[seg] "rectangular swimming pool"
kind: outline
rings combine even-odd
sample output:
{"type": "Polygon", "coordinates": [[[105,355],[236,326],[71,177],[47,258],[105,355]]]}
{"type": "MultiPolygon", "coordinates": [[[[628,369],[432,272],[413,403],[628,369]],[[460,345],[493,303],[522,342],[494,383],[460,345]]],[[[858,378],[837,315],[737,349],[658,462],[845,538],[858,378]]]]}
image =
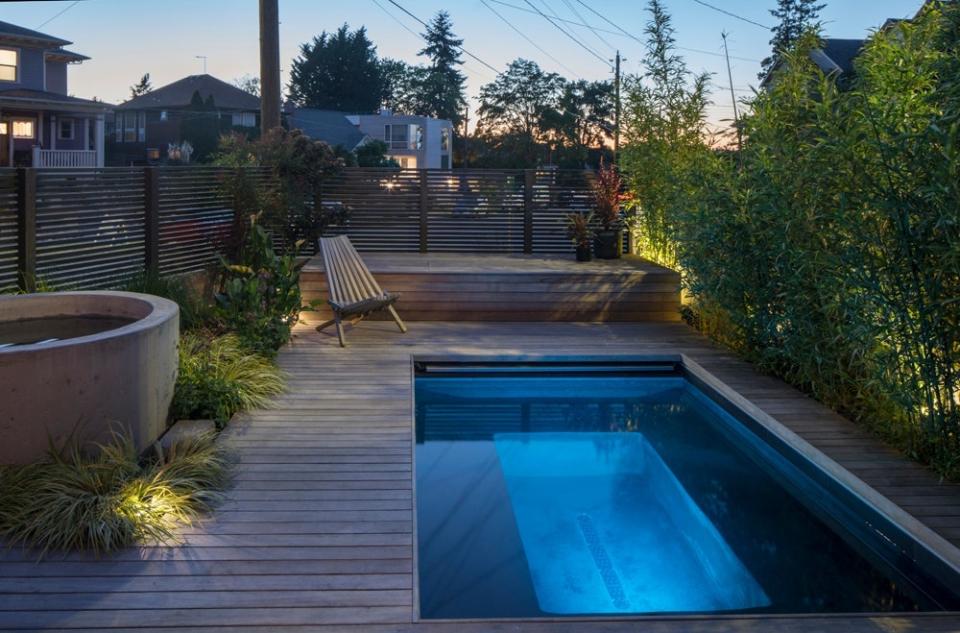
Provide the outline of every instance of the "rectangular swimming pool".
{"type": "Polygon", "coordinates": [[[417,552],[419,612],[422,619],[520,618],[676,614],[878,613],[955,610],[960,608],[956,568],[919,543],[917,539],[746,411],[738,410],[697,368],[694,372],[681,359],[578,362],[566,361],[516,363],[429,361],[415,363],[417,552]]]}

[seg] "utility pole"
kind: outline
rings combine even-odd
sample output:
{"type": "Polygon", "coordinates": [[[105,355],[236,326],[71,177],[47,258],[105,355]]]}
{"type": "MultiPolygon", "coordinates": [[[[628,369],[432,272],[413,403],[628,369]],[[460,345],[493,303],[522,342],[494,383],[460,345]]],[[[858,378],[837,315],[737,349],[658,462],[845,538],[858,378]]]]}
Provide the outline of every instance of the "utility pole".
{"type": "Polygon", "coordinates": [[[737,134],[738,154],[741,167],[743,163],[742,148],[743,150],[742,136],[742,132],[739,120],[738,106],[735,93],[732,76],[732,72],[730,62],[727,43],[727,33],[723,30],[722,36],[727,69],[728,73],[728,79],[734,114],[734,124],[737,134]]]}
{"type": "Polygon", "coordinates": [[[279,53],[279,23],[278,0],[259,0],[260,34],[260,70],[261,92],[261,130],[265,132],[281,126],[280,107],[281,99],[279,53]]]}
{"type": "Polygon", "coordinates": [[[621,57],[618,49],[615,58],[615,118],[614,141],[614,164],[618,166],[620,150],[620,132],[621,110],[620,83],[621,85],[621,57]]]}
{"type": "Polygon", "coordinates": [[[469,168],[469,144],[468,146],[469,138],[469,104],[467,104],[465,108],[464,125],[463,154],[463,168],[469,168]]]}

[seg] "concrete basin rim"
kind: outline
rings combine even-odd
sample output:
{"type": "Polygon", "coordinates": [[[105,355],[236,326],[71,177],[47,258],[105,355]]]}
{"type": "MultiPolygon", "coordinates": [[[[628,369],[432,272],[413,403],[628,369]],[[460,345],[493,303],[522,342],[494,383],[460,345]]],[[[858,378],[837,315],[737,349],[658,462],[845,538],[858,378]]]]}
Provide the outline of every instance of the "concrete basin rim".
{"type": "Polygon", "coordinates": [[[59,340],[52,343],[21,345],[6,349],[0,349],[0,356],[13,354],[37,352],[73,346],[78,346],[99,343],[128,336],[149,330],[179,315],[179,306],[174,301],[154,295],[121,291],[101,290],[97,291],[69,291],[0,296],[0,304],[34,300],[39,298],[48,299],[59,297],[91,297],[118,298],[140,301],[150,306],[150,312],[145,316],[123,326],[84,336],[59,340]]]}

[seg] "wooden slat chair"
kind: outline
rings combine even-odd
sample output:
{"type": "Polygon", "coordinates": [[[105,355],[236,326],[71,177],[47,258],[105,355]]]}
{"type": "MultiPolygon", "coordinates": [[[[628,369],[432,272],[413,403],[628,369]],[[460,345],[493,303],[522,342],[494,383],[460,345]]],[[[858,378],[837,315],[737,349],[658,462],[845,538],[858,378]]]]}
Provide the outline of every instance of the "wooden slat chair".
{"type": "Polygon", "coordinates": [[[334,318],[318,326],[316,331],[321,331],[331,325],[336,325],[340,346],[345,348],[346,344],[342,320],[349,320],[352,326],[368,315],[379,310],[388,310],[401,332],[406,332],[407,328],[393,307],[399,296],[382,290],[346,235],[330,238],[319,238],[319,246],[323,259],[329,294],[328,302],[334,312],[334,318]]]}

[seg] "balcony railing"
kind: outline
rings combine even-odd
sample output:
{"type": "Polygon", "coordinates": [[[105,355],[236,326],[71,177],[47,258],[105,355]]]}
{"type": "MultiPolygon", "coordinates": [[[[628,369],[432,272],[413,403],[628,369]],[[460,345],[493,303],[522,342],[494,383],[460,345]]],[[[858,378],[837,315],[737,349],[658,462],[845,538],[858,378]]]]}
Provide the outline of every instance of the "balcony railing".
{"type": "Polygon", "coordinates": [[[97,152],[93,150],[61,150],[43,149],[39,147],[33,147],[32,166],[40,168],[97,168],[97,152]]]}

